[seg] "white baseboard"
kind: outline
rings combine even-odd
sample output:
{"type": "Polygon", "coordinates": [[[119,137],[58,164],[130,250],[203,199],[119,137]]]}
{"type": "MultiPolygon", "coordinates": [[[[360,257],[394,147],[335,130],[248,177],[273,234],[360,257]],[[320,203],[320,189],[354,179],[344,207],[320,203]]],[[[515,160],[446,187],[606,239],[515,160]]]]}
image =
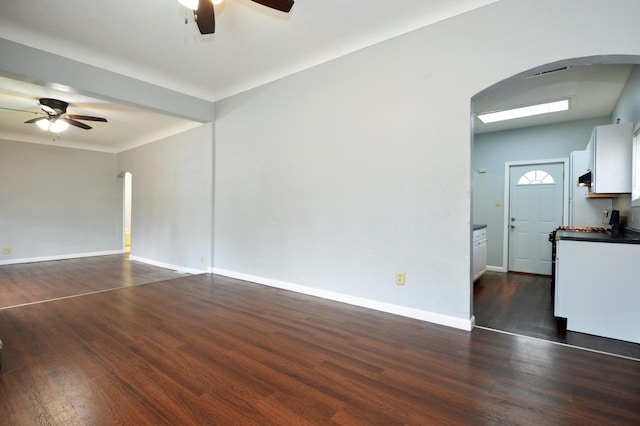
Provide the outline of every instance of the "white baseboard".
{"type": "Polygon", "coordinates": [[[130,255],[129,260],[135,261],[167,269],[174,270],[177,272],[191,274],[198,274],[207,273],[207,269],[203,269],[187,268],[181,266],[175,265],[170,264],[136,256],[130,255]]]}
{"type": "Polygon", "coordinates": [[[496,266],[488,266],[486,267],[487,271],[498,272],[507,272],[507,271],[504,267],[496,266]]]}
{"type": "Polygon", "coordinates": [[[94,252],[71,254],[48,256],[37,257],[31,258],[24,258],[4,260],[0,260],[0,266],[5,265],[27,263],[40,262],[62,260],[72,259],[79,258],[100,256],[120,254],[124,253],[123,249],[118,250],[106,251],[94,252]]]}
{"type": "Polygon", "coordinates": [[[418,309],[349,295],[286,282],[227,270],[217,268],[213,268],[212,273],[228,277],[242,280],[299,293],[322,298],[397,315],[464,330],[471,331],[475,325],[475,316],[468,319],[459,318],[435,313],[418,309]]]}

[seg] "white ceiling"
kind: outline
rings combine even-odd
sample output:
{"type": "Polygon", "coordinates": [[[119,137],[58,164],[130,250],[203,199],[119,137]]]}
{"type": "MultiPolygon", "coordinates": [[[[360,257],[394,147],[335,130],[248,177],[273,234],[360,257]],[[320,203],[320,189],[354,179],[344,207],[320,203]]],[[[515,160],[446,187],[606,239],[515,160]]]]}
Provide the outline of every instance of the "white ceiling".
{"type": "Polygon", "coordinates": [[[482,123],[476,116],[474,120],[474,133],[481,133],[498,131],[528,126],[544,125],[576,120],[609,116],[615,105],[631,72],[632,65],[595,64],[591,65],[570,66],[564,69],[536,76],[534,73],[514,77],[497,85],[492,90],[488,90],[474,100],[474,109],[476,113],[490,112],[562,99],[570,99],[570,110],[562,112],[487,124],[482,123]]]}
{"type": "MultiPolygon", "coordinates": [[[[274,11],[248,0],[228,0],[216,10],[216,35],[200,35],[190,13],[175,0],[120,0],[98,1],[74,0],[27,0],[0,2],[0,37],[213,102],[384,40],[491,3],[497,0],[406,0],[390,3],[386,0],[297,0],[290,14],[274,11]]],[[[108,123],[87,123],[95,127],[88,131],[71,128],[54,141],[51,134],[43,132],[33,124],[22,124],[35,115],[23,112],[0,110],[0,137],[13,140],[56,144],[112,152],[117,152],[195,127],[199,123],[84,96],[71,91],[0,78],[0,107],[38,112],[37,99],[43,97],[53,97],[69,102],[69,113],[107,117],[108,123]]],[[[476,111],[493,110],[569,93],[574,106],[581,107],[561,120],[609,115],[629,72],[629,67],[622,69],[587,67],[528,80],[514,79],[476,99],[476,111]]],[[[484,127],[477,123],[476,132],[541,123],[518,120],[507,124],[484,127]]]]}
{"type": "Polygon", "coordinates": [[[216,34],[201,36],[191,16],[188,24],[183,23],[187,10],[175,0],[120,0],[98,1],[76,0],[30,0],[26,1],[3,1],[0,6],[0,37],[142,80],[207,100],[214,101],[265,83],[367,46],[490,3],[496,0],[403,0],[391,3],[387,0],[297,0],[290,14],[275,11],[248,0],[226,0],[216,13],[216,34]]]}
{"type": "Polygon", "coordinates": [[[128,149],[197,127],[199,123],[122,104],[118,104],[84,96],[79,94],[0,77],[0,107],[13,109],[0,109],[0,138],[11,140],[47,144],[115,153],[128,149]],[[28,120],[37,117],[34,112],[43,112],[38,105],[39,98],[52,98],[64,100],[70,104],[66,111],[70,114],[97,116],[108,119],[108,123],[84,121],[94,129],[84,130],[72,126],[60,135],[42,131],[36,124],[23,124],[28,120]],[[23,111],[33,111],[29,113],[23,111]]]}

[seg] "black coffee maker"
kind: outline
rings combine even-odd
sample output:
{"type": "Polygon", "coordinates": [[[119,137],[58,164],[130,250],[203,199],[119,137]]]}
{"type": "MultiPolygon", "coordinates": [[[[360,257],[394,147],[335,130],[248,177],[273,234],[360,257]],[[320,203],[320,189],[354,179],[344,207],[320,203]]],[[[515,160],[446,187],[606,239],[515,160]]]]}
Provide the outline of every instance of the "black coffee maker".
{"type": "Polygon", "coordinates": [[[620,212],[617,210],[612,210],[610,216],[609,224],[611,225],[611,231],[612,237],[618,237],[620,233],[620,212]]]}

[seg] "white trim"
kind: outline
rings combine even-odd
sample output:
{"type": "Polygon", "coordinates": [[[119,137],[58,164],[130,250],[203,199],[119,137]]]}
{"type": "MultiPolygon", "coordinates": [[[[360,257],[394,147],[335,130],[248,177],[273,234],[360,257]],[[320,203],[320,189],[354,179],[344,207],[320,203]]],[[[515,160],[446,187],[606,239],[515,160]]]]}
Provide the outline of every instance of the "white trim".
{"type": "Polygon", "coordinates": [[[569,183],[570,179],[569,172],[569,158],[556,158],[554,159],[531,160],[521,161],[513,161],[505,162],[504,183],[504,192],[503,219],[503,272],[508,272],[509,232],[510,182],[510,167],[515,166],[546,164],[544,165],[561,163],[564,165],[563,170],[563,225],[567,224],[569,213],[569,183]]]}
{"type": "Polygon", "coordinates": [[[579,350],[591,352],[606,355],[625,359],[633,361],[640,361],[640,359],[632,357],[602,351],[574,345],[566,343],[529,336],[524,335],[502,330],[477,325],[475,328],[497,333],[528,339],[550,344],[562,346],[579,350]]]}
{"type": "Polygon", "coordinates": [[[489,265],[486,267],[487,271],[496,272],[507,272],[506,268],[505,267],[495,266],[489,266],[489,265]]]}
{"type": "Polygon", "coordinates": [[[177,272],[191,274],[202,274],[207,272],[207,269],[202,269],[188,268],[163,262],[131,255],[128,256],[130,260],[139,262],[176,271],[177,272]]]}
{"type": "Polygon", "coordinates": [[[0,266],[5,265],[28,263],[62,260],[89,257],[102,256],[120,254],[124,253],[123,248],[118,250],[95,252],[62,255],[46,256],[30,258],[26,258],[3,260],[0,261],[0,266]]]}
{"type": "Polygon", "coordinates": [[[455,328],[467,331],[471,331],[475,325],[475,318],[473,315],[469,320],[435,313],[418,309],[364,298],[341,293],[333,292],[306,286],[252,275],[218,268],[213,268],[213,273],[219,275],[299,293],[322,298],[388,313],[455,328]]]}

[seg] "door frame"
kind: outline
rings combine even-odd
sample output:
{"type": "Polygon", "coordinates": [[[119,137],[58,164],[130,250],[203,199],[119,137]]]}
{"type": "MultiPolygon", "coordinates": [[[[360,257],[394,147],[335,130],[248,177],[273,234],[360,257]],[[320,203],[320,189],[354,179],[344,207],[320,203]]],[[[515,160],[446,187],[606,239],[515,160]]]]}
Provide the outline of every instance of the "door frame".
{"type": "Polygon", "coordinates": [[[513,161],[505,162],[504,181],[503,225],[503,251],[502,270],[499,272],[508,272],[509,268],[508,260],[509,248],[509,233],[510,183],[510,170],[512,166],[555,164],[559,163],[563,163],[563,221],[562,226],[567,224],[569,209],[569,186],[570,182],[569,163],[569,158],[556,158],[554,159],[531,160],[519,161],[513,161]]]}
{"type": "MultiPolygon", "coordinates": [[[[122,226],[122,253],[127,253],[126,238],[127,222],[129,222],[129,236],[131,236],[132,220],[133,191],[132,184],[133,174],[126,170],[120,172],[117,176],[122,179],[122,208],[123,213],[122,226]]],[[[131,248],[129,243],[129,253],[131,248]]]]}

